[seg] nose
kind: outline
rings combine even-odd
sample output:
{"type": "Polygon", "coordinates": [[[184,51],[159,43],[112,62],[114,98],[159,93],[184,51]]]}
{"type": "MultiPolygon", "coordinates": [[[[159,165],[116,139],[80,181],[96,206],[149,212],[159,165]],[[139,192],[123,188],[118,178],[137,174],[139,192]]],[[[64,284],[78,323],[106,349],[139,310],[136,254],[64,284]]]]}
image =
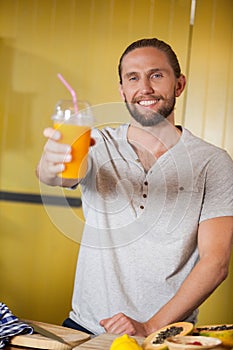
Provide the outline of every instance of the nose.
{"type": "Polygon", "coordinates": [[[140,92],[143,94],[150,94],[154,92],[154,90],[151,83],[150,79],[147,78],[147,77],[143,77],[145,78],[141,79],[140,84],[140,92]]]}

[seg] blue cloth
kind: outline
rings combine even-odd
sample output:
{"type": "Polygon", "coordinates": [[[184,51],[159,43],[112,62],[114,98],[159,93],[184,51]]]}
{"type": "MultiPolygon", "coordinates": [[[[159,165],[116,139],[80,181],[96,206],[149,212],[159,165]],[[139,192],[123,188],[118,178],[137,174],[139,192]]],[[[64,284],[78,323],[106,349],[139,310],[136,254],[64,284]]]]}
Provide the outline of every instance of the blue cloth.
{"type": "Polygon", "coordinates": [[[73,321],[72,319],[68,318],[66,319],[65,319],[62,325],[63,326],[69,328],[70,328],[81,331],[82,332],[93,335],[93,333],[80,325],[73,321]]]}
{"type": "Polygon", "coordinates": [[[0,348],[2,348],[9,342],[9,338],[20,334],[32,334],[33,332],[33,328],[23,322],[19,321],[19,319],[14,315],[12,313],[9,309],[4,303],[0,303],[0,348]]]}

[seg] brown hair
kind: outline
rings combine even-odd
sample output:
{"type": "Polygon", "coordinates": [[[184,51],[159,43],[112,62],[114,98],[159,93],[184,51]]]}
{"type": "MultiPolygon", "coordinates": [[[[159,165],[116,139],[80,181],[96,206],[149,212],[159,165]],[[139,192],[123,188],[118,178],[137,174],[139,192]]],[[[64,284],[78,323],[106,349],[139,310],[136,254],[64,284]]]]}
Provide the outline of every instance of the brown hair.
{"type": "Polygon", "coordinates": [[[122,67],[122,61],[124,57],[125,56],[130,52],[134,50],[134,49],[146,47],[153,47],[165,53],[173,70],[176,77],[177,78],[179,78],[181,74],[181,71],[179,63],[176,55],[171,46],[164,42],[156,38],[149,38],[145,39],[141,39],[134,42],[127,47],[121,56],[119,62],[118,68],[118,72],[120,80],[120,84],[122,84],[122,77],[121,73],[122,67]]]}

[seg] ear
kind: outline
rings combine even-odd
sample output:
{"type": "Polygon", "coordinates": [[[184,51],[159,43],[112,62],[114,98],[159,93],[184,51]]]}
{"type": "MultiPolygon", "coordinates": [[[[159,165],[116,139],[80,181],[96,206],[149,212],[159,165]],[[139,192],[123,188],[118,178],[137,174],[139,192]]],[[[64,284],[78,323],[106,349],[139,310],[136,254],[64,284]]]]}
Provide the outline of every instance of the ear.
{"type": "Polygon", "coordinates": [[[177,80],[176,85],[176,89],[175,91],[176,97],[179,97],[185,88],[186,84],[186,78],[182,73],[179,78],[177,80]]]}
{"type": "Polygon", "coordinates": [[[122,100],[125,101],[125,96],[123,90],[122,84],[120,82],[119,84],[119,90],[122,100]]]}

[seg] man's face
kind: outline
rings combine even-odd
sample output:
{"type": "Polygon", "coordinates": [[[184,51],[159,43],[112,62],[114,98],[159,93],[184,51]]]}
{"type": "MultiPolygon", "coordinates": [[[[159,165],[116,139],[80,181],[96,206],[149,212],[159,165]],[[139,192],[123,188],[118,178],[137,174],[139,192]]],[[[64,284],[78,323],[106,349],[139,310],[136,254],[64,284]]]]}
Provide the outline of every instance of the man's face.
{"type": "Polygon", "coordinates": [[[123,59],[121,73],[122,71],[122,84],[120,88],[121,94],[132,117],[143,126],[154,126],[173,115],[174,105],[175,107],[176,96],[179,96],[183,90],[184,86],[181,88],[179,80],[175,76],[172,68],[165,54],[161,51],[152,47],[142,47],[129,52],[123,59]]]}

